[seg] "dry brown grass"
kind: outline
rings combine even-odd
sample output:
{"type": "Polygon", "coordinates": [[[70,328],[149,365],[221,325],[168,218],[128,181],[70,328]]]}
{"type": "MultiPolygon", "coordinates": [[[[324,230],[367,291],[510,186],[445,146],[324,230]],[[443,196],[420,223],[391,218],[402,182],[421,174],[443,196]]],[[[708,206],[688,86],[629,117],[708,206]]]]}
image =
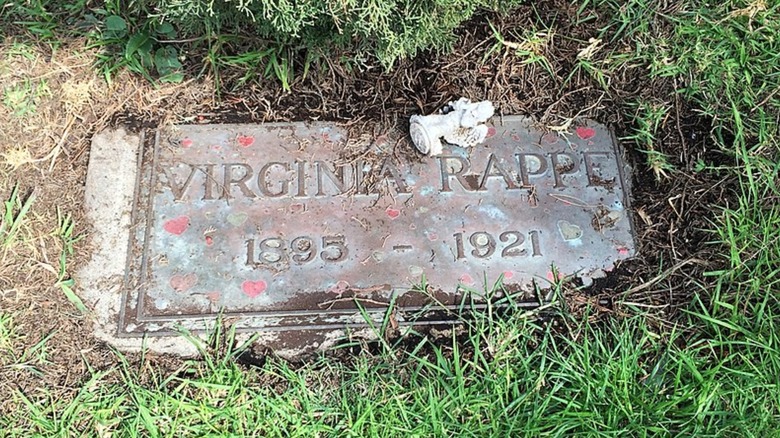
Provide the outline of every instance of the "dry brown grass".
{"type": "MultiPolygon", "coordinates": [[[[34,197],[31,210],[25,217],[16,242],[0,253],[0,308],[3,314],[12,315],[17,336],[10,337],[14,344],[0,351],[0,383],[0,411],[12,400],[11,393],[16,388],[30,391],[43,386],[66,389],[72,387],[86,374],[88,362],[93,367],[115,362],[111,352],[91,338],[89,317],[81,315],[65,297],[58,285],[58,259],[64,247],[58,232],[58,215],[76,220],[76,233],[88,236],[89,229],[82,219],[83,188],[91,136],[110,124],[117,114],[135,114],[148,120],[175,121],[209,107],[214,104],[214,89],[208,81],[156,86],[129,74],[122,74],[108,84],[93,67],[94,53],[84,49],[85,41],[75,40],[57,50],[8,38],[0,47],[0,84],[3,102],[0,106],[0,193],[5,201],[16,186],[22,198],[34,197]],[[49,336],[44,348],[47,353],[29,361],[29,366],[19,367],[20,354],[49,336]]],[[[68,262],[68,271],[73,271],[89,256],[88,239],[82,239],[68,262]]]]}

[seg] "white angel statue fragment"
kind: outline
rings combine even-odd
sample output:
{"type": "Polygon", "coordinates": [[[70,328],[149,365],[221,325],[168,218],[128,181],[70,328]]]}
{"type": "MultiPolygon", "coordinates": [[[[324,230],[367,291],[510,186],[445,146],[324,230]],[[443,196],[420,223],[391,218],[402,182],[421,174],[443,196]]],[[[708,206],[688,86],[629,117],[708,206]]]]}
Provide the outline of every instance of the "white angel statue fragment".
{"type": "Polygon", "coordinates": [[[419,115],[413,115],[410,119],[410,134],[413,142],[419,151],[430,156],[440,155],[442,151],[442,137],[448,143],[464,147],[471,147],[484,141],[488,133],[488,127],[484,124],[494,113],[493,104],[489,101],[484,101],[473,103],[468,98],[462,98],[451,102],[441,110],[439,114],[434,114],[425,116],[419,115]]]}

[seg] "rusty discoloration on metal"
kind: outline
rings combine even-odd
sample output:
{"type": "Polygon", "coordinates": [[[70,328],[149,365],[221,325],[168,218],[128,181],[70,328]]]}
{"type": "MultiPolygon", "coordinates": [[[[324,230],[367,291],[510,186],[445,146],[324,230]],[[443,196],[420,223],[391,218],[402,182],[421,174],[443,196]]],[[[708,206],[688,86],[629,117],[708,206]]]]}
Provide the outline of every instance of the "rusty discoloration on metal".
{"type": "Polygon", "coordinates": [[[369,153],[346,159],[347,130],[331,123],[178,126],[159,131],[153,151],[146,152],[134,207],[135,232],[119,332],[125,335],[168,334],[178,322],[191,329],[202,328],[219,313],[237,318],[240,330],[321,329],[364,323],[364,316],[356,310],[355,301],[380,319],[391,301],[396,308],[398,323],[441,323],[453,318],[433,310],[459,307],[463,293],[482,292],[484,278],[491,284],[500,277],[515,290],[531,290],[533,282],[544,285],[553,280],[553,273],[581,276],[586,282],[612,269],[616,261],[634,256],[635,248],[630,220],[625,168],[609,129],[588,121],[567,136],[534,130],[524,118],[507,118],[492,127],[485,143],[468,150],[448,146],[443,156],[412,162],[398,162],[388,142],[374,142],[369,153]],[[427,293],[411,291],[424,282],[427,293]]]}

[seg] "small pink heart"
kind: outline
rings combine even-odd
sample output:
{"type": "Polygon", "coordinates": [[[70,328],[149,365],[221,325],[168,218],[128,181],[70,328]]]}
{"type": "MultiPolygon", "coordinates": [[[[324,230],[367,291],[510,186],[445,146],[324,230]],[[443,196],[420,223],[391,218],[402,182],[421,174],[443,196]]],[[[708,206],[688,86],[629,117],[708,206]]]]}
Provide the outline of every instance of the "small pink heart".
{"type": "Polygon", "coordinates": [[[189,225],[190,220],[188,216],[182,216],[166,221],[163,225],[163,229],[168,232],[175,235],[180,235],[186,231],[189,225]]]}
{"type": "Polygon", "coordinates": [[[193,145],[193,141],[189,138],[185,138],[181,140],[181,146],[184,148],[188,148],[192,146],[193,145]]]}
{"type": "Polygon", "coordinates": [[[434,241],[438,240],[438,234],[434,232],[429,232],[427,235],[427,236],[430,241],[434,241]]]}
{"type": "MultiPolygon", "coordinates": [[[[546,275],[548,280],[552,283],[555,279],[554,275],[552,271],[548,271],[547,275],[546,275]]],[[[564,278],[564,277],[563,273],[559,272],[558,273],[558,280],[560,280],[564,278]]]]}
{"type": "Polygon", "coordinates": [[[503,274],[503,278],[507,280],[511,279],[514,275],[515,274],[511,271],[504,271],[503,274]]]}
{"type": "Polygon", "coordinates": [[[542,137],[542,141],[548,144],[553,144],[557,142],[558,140],[558,135],[555,133],[551,132],[546,134],[542,137]]]}
{"type": "Polygon", "coordinates": [[[596,135],[595,129],[588,127],[581,126],[581,127],[576,128],[576,134],[580,139],[587,140],[592,138],[596,135]]]}
{"type": "Polygon", "coordinates": [[[474,282],[473,278],[468,274],[463,274],[459,279],[460,282],[464,284],[473,284],[474,282]]]}
{"type": "Polygon", "coordinates": [[[253,136],[238,135],[237,139],[237,143],[238,142],[240,146],[245,148],[251,146],[254,142],[255,140],[253,136]]]}
{"type": "Polygon", "coordinates": [[[213,245],[213,237],[211,236],[205,236],[205,243],[208,247],[209,246],[213,245]]]}
{"type": "Polygon", "coordinates": [[[486,137],[486,138],[490,138],[496,135],[497,131],[495,127],[490,126],[489,128],[488,126],[488,131],[486,137]]]}
{"type": "Polygon", "coordinates": [[[256,297],[266,290],[267,286],[266,282],[262,280],[254,281],[247,280],[242,283],[242,290],[244,294],[251,298],[255,298],[256,297]]]}
{"type": "Polygon", "coordinates": [[[328,290],[328,292],[335,293],[341,293],[343,294],[350,286],[349,282],[342,280],[340,280],[328,290]]]}
{"type": "Polygon", "coordinates": [[[206,298],[213,304],[217,303],[219,301],[221,294],[219,291],[211,291],[213,292],[209,292],[205,293],[206,298]]]}
{"type": "Polygon", "coordinates": [[[177,292],[183,292],[193,287],[197,282],[198,278],[195,273],[189,273],[184,275],[179,274],[172,276],[169,282],[170,286],[177,292]]]}
{"type": "Polygon", "coordinates": [[[400,216],[401,213],[400,210],[394,209],[390,207],[389,206],[386,210],[386,212],[387,216],[392,220],[393,220],[400,216]]]}

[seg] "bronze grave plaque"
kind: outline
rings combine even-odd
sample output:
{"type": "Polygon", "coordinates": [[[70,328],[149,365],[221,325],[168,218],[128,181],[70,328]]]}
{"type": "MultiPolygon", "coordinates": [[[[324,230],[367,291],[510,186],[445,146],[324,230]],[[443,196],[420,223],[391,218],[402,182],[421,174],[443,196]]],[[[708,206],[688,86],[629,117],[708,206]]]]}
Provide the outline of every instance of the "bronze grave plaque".
{"type": "MultiPolygon", "coordinates": [[[[241,330],[323,329],[365,324],[364,313],[380,320],[391,302],[401,324],[447,322],[452,318],[436,310],[459,307],[464,293],[482,294],[485,278],[491,284],[499,278],[516,290],[532,290],[534,281],[543,287],[553,280],[553,274],[579,276],[587,282],[613,268],[616,261],[635,255],[625,166],[609,128],[587,121],[566,135],[538,131],[523,117],[506,117],[493,123],[487,142],[470,149],[446,146],[443,156],[404,160],[392,149],[411,146],[407,140],[348,142],[346,128],[324,122],[251,125],[187,125],[161,129],[142,158],[133,213],[133,228],[119,331],[120,337],[170,333],[178,325],[197,331],[219,314],[236,317],[241,330]],[[413,291],[423,283],[428,284],[427,294],[413,291]]],[[[538,304],[529,293],[529,306],[538,304]]]]}

